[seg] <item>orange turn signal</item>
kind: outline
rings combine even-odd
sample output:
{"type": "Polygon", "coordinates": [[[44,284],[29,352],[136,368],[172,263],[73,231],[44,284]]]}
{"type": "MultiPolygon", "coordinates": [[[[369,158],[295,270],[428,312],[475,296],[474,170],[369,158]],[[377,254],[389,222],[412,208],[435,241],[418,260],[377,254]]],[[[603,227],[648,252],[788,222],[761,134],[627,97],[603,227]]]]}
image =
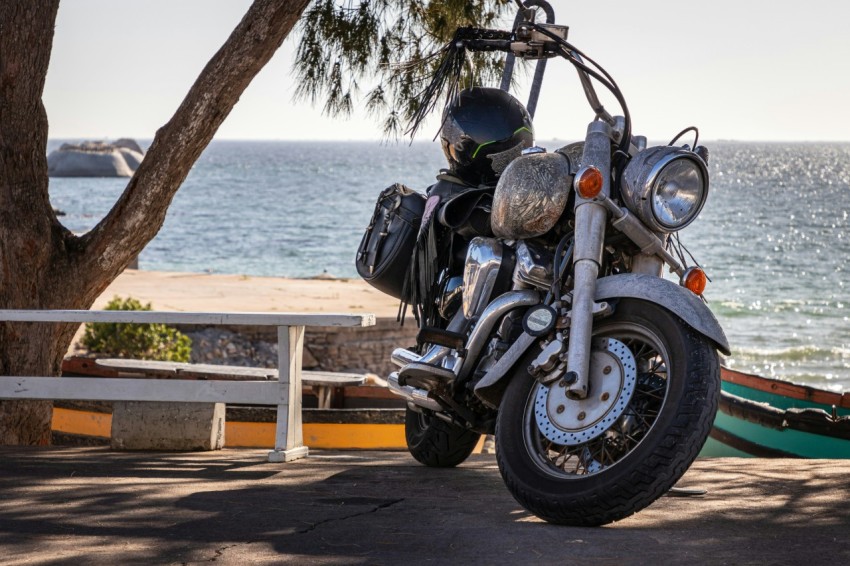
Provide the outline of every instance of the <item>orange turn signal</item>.
{"type": "Polygon", "coordinates": [[[702,295],[707,285],[707,277],[704,271],[698,267],[691,267],[685,271],[681,279],[681,284],[688,289],[700,297],[702,295]]]}
{"type": "Polygon", "coordinates": [[[575,180],[575,187],[579,195],[585,199],[592,199],[599,195],[603,187],[604,181],[603,176],[600,170],[592,166],[589,166],[582,169],[578,174],[575,180]]]}

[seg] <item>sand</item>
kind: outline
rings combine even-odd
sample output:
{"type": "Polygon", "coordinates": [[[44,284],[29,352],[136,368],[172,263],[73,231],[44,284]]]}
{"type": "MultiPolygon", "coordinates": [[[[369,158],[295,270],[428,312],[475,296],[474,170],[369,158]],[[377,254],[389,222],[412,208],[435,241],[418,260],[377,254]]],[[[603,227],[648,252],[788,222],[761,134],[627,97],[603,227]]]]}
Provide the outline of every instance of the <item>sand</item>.
{"type": "Polygon", "coordinates": [[[150,302],[154,310],[193,312],[312,312],[335,313],[372,313],[379,317],[396,317],[399,301],[376,290],[360,279],[295,279],[238,275],[125,270],[92,305],[93,310],[101,309],[115,296],[135,298],[144,303],[150,302]]]}

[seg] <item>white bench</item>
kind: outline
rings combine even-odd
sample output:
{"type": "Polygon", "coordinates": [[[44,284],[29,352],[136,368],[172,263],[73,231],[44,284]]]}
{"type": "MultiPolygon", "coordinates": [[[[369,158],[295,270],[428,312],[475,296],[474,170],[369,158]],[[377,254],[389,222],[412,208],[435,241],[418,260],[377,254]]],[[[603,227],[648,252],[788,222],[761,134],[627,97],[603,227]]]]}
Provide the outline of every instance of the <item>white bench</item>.
{"type": "Polygon", "coordinates": [[[102,323],[156,323],[169,324],[274,326],[278,328],[279,359],[277,380],[225,381],[173,379],[169,380],[119,378],[58,378],[39,376],[0,376],[0,399],[48,399],[112,401],[141,401],[256,404],[277,406],[277,419],[274,450],[268,454],[271,462],[286,462],[307,456],[309,450],[303,443],[301,412],[302,402],[302,356],[305,326],[336,326],[359,327],[375,325],[373,314],[232,313],[201,313],[156,311],[0,310],[0,322],[102,323]]]}
{"type": "MultiPolygon", "coordinates": [[[[201,379],[245,381],[256,380],[277,380],[279,371],[274,368],[251,367],[194,363],[187,363],[132,359],[100,358],[93,360],[95,366],[121,374],[133,376],[191,379],[201,379]]],[[[302,370],[302,384],[311,388],[317,399],[319,409],[331,409],[331,400],[334,387],[361,386],[367,380],[365,375],[352,373],[302,370]]]]}

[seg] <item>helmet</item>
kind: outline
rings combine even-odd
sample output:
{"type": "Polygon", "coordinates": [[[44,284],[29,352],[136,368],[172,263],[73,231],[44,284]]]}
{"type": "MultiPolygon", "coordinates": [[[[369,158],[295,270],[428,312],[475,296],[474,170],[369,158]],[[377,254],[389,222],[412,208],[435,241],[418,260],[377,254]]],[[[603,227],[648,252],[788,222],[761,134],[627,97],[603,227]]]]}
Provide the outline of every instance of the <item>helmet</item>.
{"type": "Polygon", "coordinates": [[[461,91],[447,107],[444,113],[440,136],[444,153],[454,174],[471,185],[493,184],[509,162],[521,154],[522,149],[529,147],[533,144],[534,134],[530,115],[522,103],[505,91],[495,88],[474,87],[461,91]]]}

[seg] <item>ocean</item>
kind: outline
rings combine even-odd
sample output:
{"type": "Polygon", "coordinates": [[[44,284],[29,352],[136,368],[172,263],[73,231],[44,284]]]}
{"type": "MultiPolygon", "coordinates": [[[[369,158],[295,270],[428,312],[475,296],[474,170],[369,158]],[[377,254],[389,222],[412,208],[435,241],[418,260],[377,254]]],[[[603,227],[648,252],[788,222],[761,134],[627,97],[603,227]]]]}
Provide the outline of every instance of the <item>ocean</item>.
{"type": "MultiPolygon", "coordinates": [[[[850,282],[844,281],[850,270],[850,143],[766,143],[706,142],[710,150],[710,197],[699,219],[681,233],[681,239],[711,277],[705,296],[728,336],[733,352],[724,362],[735,369],[838,391],[850,391],[850,282]]],[[[174,199],[162,230],[140,255],[140,269],[298,277],[326,274],[356,278],[352,260],[379,191],[397,181],[421,190],[431,184],[444,159],[437,143],[383,144],[376,142],[284,142],[214,141],[204,152],[174,199]]],[[[50,195],[53,206],[66,214],[60,219],[71,230],[80,234],[92,228],[125,189],[127,179],[51,178],[50,195]]],[[[540,143],[553,150],[567,142],[540,143]]],[[[49,151],[65,140],[51,140],[49,151]]]]}

